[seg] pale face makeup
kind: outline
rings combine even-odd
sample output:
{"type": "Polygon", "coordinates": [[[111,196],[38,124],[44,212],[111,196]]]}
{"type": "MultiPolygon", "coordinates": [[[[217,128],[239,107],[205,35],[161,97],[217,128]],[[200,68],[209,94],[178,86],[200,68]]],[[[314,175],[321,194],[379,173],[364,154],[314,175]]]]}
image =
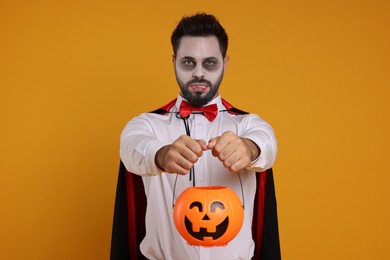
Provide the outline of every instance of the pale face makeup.
{"type": "Polygon", "coordinates": [[[200,37],[184,36],[181,40],[180,45],[177,51],[176,57],[173,56],[176,78],[181,90],[181,95],[190,103],[195,107],[199,107],[205,105],[219,95],[218,91],[220,83],[221,83],[228,60],[227,56],[223,59],[219,46],[218,39],[214,36],[200,37]]]}

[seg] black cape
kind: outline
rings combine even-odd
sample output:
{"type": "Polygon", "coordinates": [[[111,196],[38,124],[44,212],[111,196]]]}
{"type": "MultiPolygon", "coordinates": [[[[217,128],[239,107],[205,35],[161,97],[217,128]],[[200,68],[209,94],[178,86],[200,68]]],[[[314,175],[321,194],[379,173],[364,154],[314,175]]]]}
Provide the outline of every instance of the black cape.
{"type": "MultiPolygon", "coordinates": [[[[122,162],[120,162],[119,173],[116,194],[113,222],[111,246],[110,260],[131,260],[146,259],[140,251],[139,245],[145,235],[145,224],[146,198],[143,185],[142,177],[138,175],[128,172],[122,162]]],[[[277,212],[277,207],[272,169],[256,174],[257,184],[257,189],[254,203],[254,213],[252,227],[252,232],[255,243],[255,250],[253,259],[270,260],[277,260],[281,259],[278,225],[277,212]]],[[[173,100],[162,108],[152,111],[154,113],[165,114],[175,104],[176,100],[173,100]]],[[[224,106],[228,109],[229,113],[236,114],[244,114],[245,112],[235,108],[223,99],[224,106]]]]}

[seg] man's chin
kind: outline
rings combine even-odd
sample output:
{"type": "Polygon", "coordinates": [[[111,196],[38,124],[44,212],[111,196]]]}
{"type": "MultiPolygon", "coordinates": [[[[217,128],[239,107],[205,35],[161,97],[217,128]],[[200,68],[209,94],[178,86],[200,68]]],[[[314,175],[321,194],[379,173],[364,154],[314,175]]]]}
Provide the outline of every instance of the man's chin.
{"type": "Polygon", "coordinates": [[[192,95],[194,99],[203,100],[207,99],[208,95],[208,91],[207,93],[203,92],[196,92],[193,94],[192,95]]]}
{"type": "Polygon", "coordinates": [[[211,92],[209,91],[203,92],[197,91],[199,92],[193,92],[185,91],[187,92],[182,92],[182,96],[193,106],[196,107],[200,107],[205,105],[210,102],[213,98],[213,96],[211,92]]]}
{"type": "Polygon", "coordinates": [[[209,101],[206,97],[192,96],[191,97],[188,101],[192,106],[196,107],[200,107],[206,105],[210,100],[209,101]]]}

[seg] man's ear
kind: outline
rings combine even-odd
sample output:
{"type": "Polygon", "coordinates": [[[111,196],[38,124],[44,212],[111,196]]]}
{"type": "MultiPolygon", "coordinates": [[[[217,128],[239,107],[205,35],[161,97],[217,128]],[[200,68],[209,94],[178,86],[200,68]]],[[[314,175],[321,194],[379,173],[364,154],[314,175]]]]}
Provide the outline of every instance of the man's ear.
{"type": "Polygon", "coordinates": [[[175,56],[176,55],[172,55],[172,60],[174,66],[176,58],[175,56]]]}
{"type": "Polygon", "coordinates": [[[226,55],[224,59],[224,70],[226,70],[230,59],[230,57],[226,55]]]}

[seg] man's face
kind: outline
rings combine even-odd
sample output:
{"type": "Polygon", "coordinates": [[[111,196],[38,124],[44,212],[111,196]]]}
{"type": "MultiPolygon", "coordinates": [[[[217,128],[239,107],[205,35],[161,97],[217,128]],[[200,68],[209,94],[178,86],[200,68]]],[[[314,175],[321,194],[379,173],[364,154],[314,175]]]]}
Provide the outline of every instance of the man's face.
{"type": "Polygon", "coordinates": [[[184,36],[181,40],[180,45],[177,51],[176,57],[173,58],[175,70],[176,78],[181,90],[181,95],[191,104],[197,108],[206,104],[211,100],[218,96],[218,89],[223,77],[224,71],[227,65],[228,60],[227,56],[223,59],[219,46],[218,40],[215,36],[203,37],[184,36]]]}

